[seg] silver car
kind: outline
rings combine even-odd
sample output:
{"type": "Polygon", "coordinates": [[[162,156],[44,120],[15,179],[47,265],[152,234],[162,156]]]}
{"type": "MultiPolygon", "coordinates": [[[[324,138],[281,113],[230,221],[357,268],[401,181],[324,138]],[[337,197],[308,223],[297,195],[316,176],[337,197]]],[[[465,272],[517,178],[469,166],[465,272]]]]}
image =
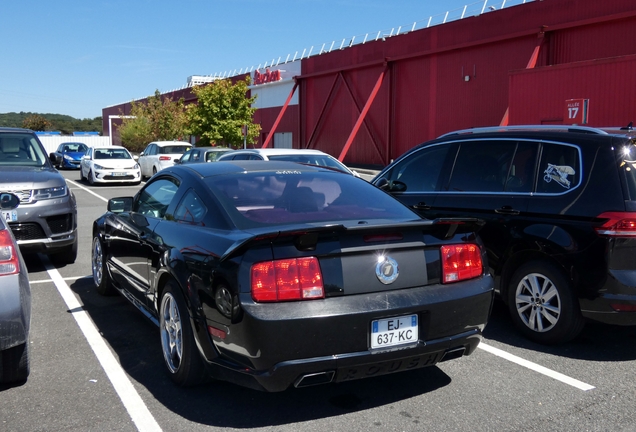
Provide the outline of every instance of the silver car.
{"type": "Polygon", "coordinates": [[[0,378],[0,384],[18,382],[26,380],[29,374],[29,334],[31,315],[31,293],[27,269],[12,232],[5,221],[14,218],[17,213],[16,208],[19,204],[19,198],[13,194],[3,193],[0,196],[0,209],[2,217],[0,219],[0,378]]]}
{"type": "Polygon", "coordinates": [[[66,264],[75,262],[77,254],[77,209],[75,197],[68,187],[64,177],[55,169],[44,148],[34,132],[26,129],[8,128],[0,128],[0,192],[14,193],[20,200],[20,205],[7,221],[23,254],[40,252],[50,254],[55,264],[66,264]]]}

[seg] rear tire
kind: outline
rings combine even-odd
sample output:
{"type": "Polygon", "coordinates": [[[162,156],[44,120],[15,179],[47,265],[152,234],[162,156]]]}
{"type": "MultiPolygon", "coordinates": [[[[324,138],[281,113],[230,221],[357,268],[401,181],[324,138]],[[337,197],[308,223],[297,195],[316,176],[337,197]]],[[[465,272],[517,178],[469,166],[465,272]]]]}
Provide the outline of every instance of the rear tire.
{"type": "Polygon", "coordinates": [[[0,352],[0,360],[2,363],[0,370],[0,383],[10,383],[27,381],[30,371],[29,344],[28,339],[27,342],[23,344],[4,350],[0,352]]]}
{"type": "Polygon", "coordinates": [[[159,323],[162,349],[164,361],[172,380],[179,386],[188,387],[207,382],[207,376],[204,363],[196,345],[189,317],[189,312],[179,288],[173,280],[167,282],[165,289],[161,297],[159,312],[159,323]]]}
{"type": "Polygon", "coordinates": [[[585,324],[581,314],[579,304],[571,286],[562,272],[552,264],[542,261],[534,261],[525,264],[518,268],[513,275],[508,288],[508,306],[513,322],[526,337],[538,343],[551,345],[565,343],[575,338],[580,332],[585,324]]]}
{"type": "Polygon", "coordinates": [[[112,285],[106,264],[106,255],[103,248],[103,245],[99,237],[96,234],[93,238],[91,257],[91,263],[93,279],[96,287],[96,291],[101,295],[106,296],[111,296],[116,294],[116,291],[112,285]]]}

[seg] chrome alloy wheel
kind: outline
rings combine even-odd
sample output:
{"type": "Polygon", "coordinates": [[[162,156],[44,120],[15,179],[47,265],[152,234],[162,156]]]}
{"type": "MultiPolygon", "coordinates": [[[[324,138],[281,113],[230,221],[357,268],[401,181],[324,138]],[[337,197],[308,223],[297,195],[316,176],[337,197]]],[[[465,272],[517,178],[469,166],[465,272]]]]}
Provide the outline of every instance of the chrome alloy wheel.
{"type": "Polygon", "coordinates": [[[530,330],[541,333],[551,330],[558,322],[562,312],[562,306],[560,297],[557,289],[555,285],[549,278],[542,274],[538,273],[530,273],[521,279],[516,289],[515,298],[515,304],[517,312],[524,323],[530,330]]]}
{"type": "Polygon", "coordinates": [[[160,326],[162,349],[166,364],[171,373],[176,373],[181,364],[183,353],[183,342],[182,323],[177,302],[173,294],[168,292],[162,298],[160,310],[160,326]]]}
{"type": "Polygon", "coordinates": [[[103,252],[102,248],[101,243],[97,236],[93,238],[92,253],[91,262],[93,279],[96,286],[100,286],[102,282],[103,276],[103,252]]]}

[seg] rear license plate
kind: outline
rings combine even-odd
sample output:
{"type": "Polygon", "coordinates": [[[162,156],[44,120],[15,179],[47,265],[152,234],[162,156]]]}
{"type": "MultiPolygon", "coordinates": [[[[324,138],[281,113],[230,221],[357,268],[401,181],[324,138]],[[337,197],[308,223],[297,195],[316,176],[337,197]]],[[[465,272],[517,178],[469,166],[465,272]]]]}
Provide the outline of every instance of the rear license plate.
{"type": "Polygon", "coordinates": [[[113,171],[112,176],[124,176],[127,174],[123,172],[114,172],[113,171]]]}
{"type": "Polygon", "coordinates": [[[2,215],[3,219],[7,222],[17,222],[18,220],[17,211],[13,210],[9,211],[2,211],[2,215]]]}
{"type": "Polygon", "coordinates": [[[371,321],[371,349],[390,347],[402,345],[412,344],[418,341],[419,336],[418,327],[418,317],[416,314],[411,315],[371,321]]]}

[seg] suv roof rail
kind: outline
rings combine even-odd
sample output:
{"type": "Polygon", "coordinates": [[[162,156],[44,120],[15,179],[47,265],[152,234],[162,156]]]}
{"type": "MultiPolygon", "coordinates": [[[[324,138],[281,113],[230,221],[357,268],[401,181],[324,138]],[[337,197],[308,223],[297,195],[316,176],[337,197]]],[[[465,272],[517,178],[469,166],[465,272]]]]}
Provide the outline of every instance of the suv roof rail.
{"type": "Polygon", "coordinates": [[[547,131],[572,132],[594,134],[608,134],[608,132],[598,128],[569,125],[522,125],[520,126],[501,126],[479,127],[459,130],[447,133],[440,136],[437,138],[442,138],[454,135],[477,133],[506,132],[507,131],[547,131]]]}

